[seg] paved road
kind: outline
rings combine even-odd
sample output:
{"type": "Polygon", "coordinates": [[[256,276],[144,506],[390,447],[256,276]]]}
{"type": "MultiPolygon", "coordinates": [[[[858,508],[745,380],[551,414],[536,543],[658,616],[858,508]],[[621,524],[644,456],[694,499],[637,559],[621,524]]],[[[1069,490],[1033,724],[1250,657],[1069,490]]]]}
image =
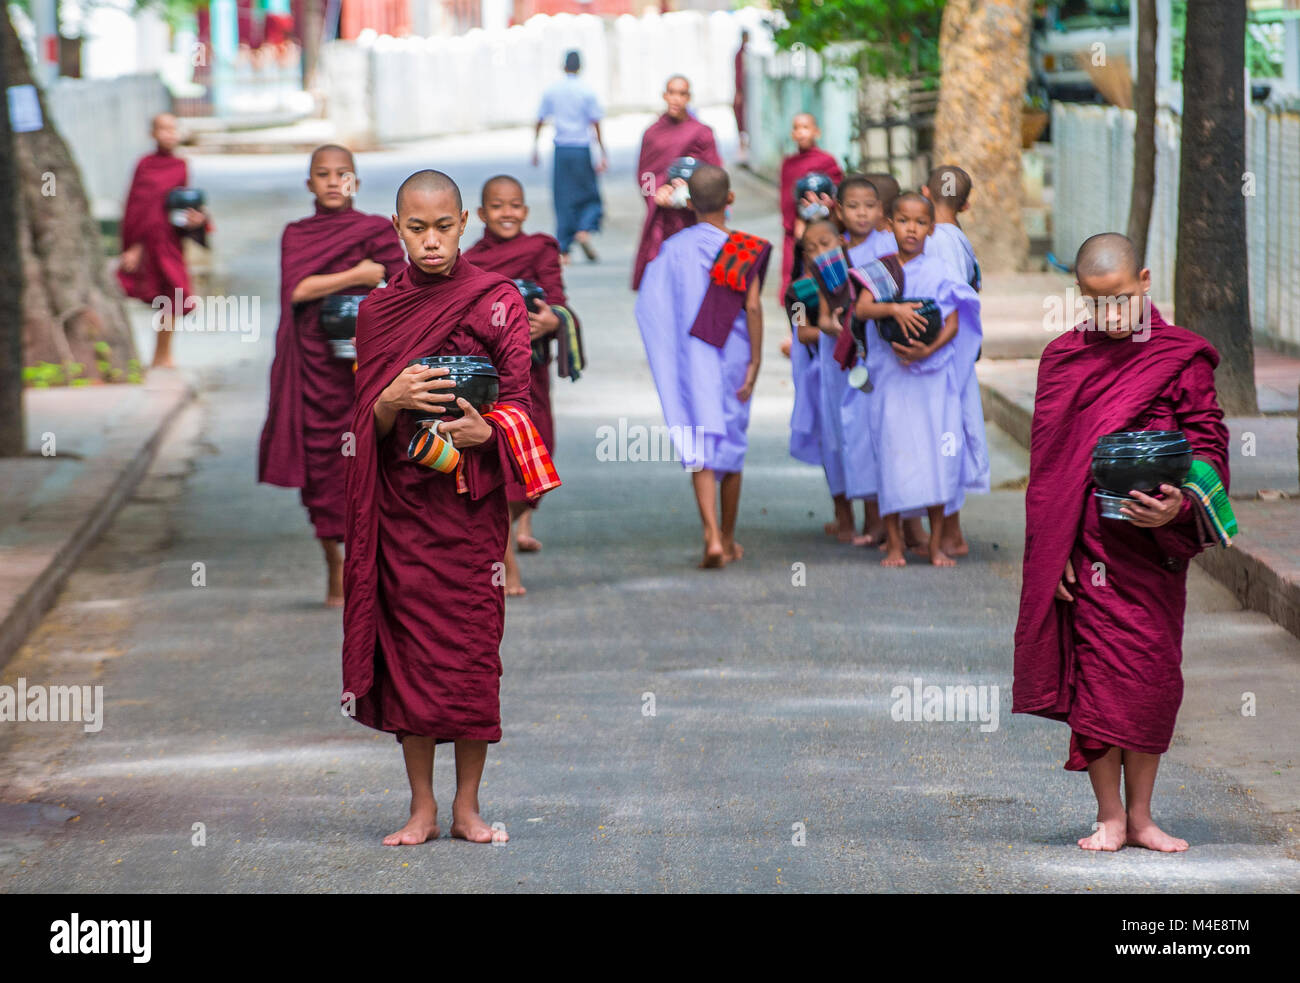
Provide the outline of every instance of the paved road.
{"type": "MultiPolygon", "coordinates": [[[[202,370],[204,396],[178,423],[153,472],[0,681],[93,682],[105,686],[106,724],[96,735],[69,724],[0,729],[0,884],[8,891],[1082,891],[1296,891],[1300,876],[1283,831],[1230,772],[1205,770],[1200,746],[1234,739],[1231,710],[1254,677],[1238,654],[1232,673],[1212,669],[1241,637],[1295,688],[1294,640],[1195,575],[1188,638],[1189,687],[1216,706],[1179,735],[1158,784],[1158,818],[1196,846],[1184,856],[1082,854],[1073,843],[1093,819],[1087,779],[1061,770],[1068,736],[1064,726],[1010,715],[1010,642],[1017,599],[1023,496],[1007,490],[971,502],[966,514],[974,552],[955,570],[882,571],[869,554],[827,541],[819,530],[828,507],[820,475],[786,456],[789,379],[771,329],[754,413],[740,533],[748,556],[720,574],[697,571],[697,524],[687,481],[675,463],[597,460],[597,428],[659,422],[626,285],[640,204],[630,192],[637,120],[612,122],[615,172],[604,185],[612,214],[599,265],[572,267],[569,290],[587,325],[592,374],[555,390],[564,488],[545,500],[536,524],[545,552],[523,560],[529,596],[509,604],[502,687],[505,738],[489,752],[482,811],[511,830],[510,844],[485,848],[448,840],[396,851],[378,840],[405,820],[406,788],[397,743],[338,715],[340,616],[319,606],[324,584],[318,551],[295,494],[252,483],[274,324],[275,254],[282,223],[306,212],[301,158],[200,158],[195,179],[210,190],[227,289],[265,297],[261,343],[214,336],[179,338],[178,356],[202,370]],[[997,730],[969,722],[910,723],[891,720],[892,689],[923,684],[999,686],[997,730]],[[206,587],[192,587],[194,563],[205,563],[206,587]]],[[[523,172],[534,207],[532,228],[551,228],[545,172],[528,173],[518,132],[459,139],[362,158],[361,208],[385,212],[395,184],[417,166],[444,166],[471,192],[495,171],[523,172]]],[[[770,202],[751,194],[737,205],[737,226],[774,236],[770,202]]],[[[434,783],[445,806],[452,792],[451,754],[441,752],[434,783]]],[[[1024,459],[1008,448],[997,457],[1001,480],[1022,475],[1024,459]]]]}

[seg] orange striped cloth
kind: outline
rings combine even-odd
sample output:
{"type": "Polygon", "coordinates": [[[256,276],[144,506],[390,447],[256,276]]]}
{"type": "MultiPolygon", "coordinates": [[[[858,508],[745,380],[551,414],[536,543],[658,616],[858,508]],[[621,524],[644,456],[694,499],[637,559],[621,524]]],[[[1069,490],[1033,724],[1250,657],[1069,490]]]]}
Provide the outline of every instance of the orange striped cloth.
{"type": "MultiPolygon", "coordinates": [[[[495,422],[504,432],[511,451],[519,467],[527,499],[534,500],[544,493],[561,485],[561,481],[548,451],[531,419],[522,409],[512,404],[501,404],[483,414],[484,418],[495,422]]],[[[463,494],[469,491],[462,472],[464,460],[463,455],[457,470],[457,492],[463,494]]]]}

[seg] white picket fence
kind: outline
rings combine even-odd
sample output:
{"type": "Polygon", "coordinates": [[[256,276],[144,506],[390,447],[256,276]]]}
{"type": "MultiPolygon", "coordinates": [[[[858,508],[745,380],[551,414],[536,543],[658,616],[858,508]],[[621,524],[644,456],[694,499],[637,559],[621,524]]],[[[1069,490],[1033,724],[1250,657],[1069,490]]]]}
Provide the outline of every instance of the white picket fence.
{"type": "Polygon", "coordinates": [[[170,95],[157,74],[139,74],[107,79],[58,78],[45,93],[46,107],[55,125],[67,143],[77,164],[94,216],[98,219],[120,219],[135,165],[139,158],[151,152],[154,145],[150,133],[150,118],[171,108],[170,95]]]}
{"type": "MultiPolygon", "coordinates": [[[[1300,348],[1300,114],[1250,107],[1247,116],[1246,167],[1241,190],[1246,196],[1250,302],[1253,331],[1288,348],[1300,348]]],[[[1062,262],[1070,263],[1084,238],[1103,231],[1126,231],[1131,190],[1135,113],[1114,108],[1057,103],[1053,107],[1052,138],[1055,150],[1053,225],[1053,251],[1062,262]]],[[[1173,297],[1178,218],[1180,119],[1163,110],[1157,115],[1155,196],[1148,238],[1147,264],[1152,272],[1154,298],[1167,301],[1173,297]]]]}
{"type": "Polygon", "coordinates": [[[695,105],[730,104],[734,94],[734,59],[743,26],[756,33],[761,13],[754,7],[735,11],[686,11],[606,20],[590,15],[540,15],[503,30],[472,30],[462,35],[396,38],[365,33],[356,40],[326,44],[322,59],[322,76],[328,113],[343,139],[389,142],[534,123],[543,90],[561,77],[564,52],[577,48],[584,59],[581,77],[594,90],[606,112],[661,110],[664,84],[669,75],[684,74],[691,82],[695,105]]]}

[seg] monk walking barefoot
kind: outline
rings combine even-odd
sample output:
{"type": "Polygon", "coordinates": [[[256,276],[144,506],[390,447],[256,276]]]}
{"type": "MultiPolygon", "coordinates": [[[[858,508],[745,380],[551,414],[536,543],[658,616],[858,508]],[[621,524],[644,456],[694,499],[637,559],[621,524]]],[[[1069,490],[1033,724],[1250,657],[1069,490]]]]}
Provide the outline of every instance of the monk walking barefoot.
{"type": "Polygon", "coordinates": [[[1188,843],[1161,830],[1152,819],[1151,803],[1160,756],[1169,747],[1183,693],[1181,667],[1188,561],[1208,545],[1221,542],[1219,506],[1198,516],[1199,503],[1169,483],[1153,494],[1133,488],[1121,520],[1101,515],[1089,466],[1099,437],[1124,430],[1180,430],[1191,445],[1197,463],[1228,490],[1228,434],[1215,393],[1216,350],[1199,335],[1165,322],[1149,301],[1150,271],[1142,267],[1133,243],[1122,234],[1106,233],[1089,238],[1080,249],[1075,263],[1079,292],[1093,304],[1095,315],[1049,343],[1040,363],[1032,431],[1022,595],[1015,637],[1013,712],[1032,713],[1068,723],[1072,731],[1066,769],[1088,772],[1098,806],[1099,830],[1078,841],[1080,848],[1114,850],[1127,843],[1166,853],[1187,850],[1188,843]]]}
{"type": "Polygon", "coordinates": [[[324,145],[311,154],[305,185],[312,196],[313,214],[289,224],[281,235],[280,315],[271,370],[267,414],[260,441],[258,481],[297,490],[323,551],[327,569],[326,608],[341,608],[345,604],[342,544],[345,532],[346,464],[350,447],[355,385],[354,352],[342,358],[321,327],[320,316],[326,298],[337,295],[361,296],[406,266],[401,243],[388,218],[359,212],[352,204],[360,183],[352,153],[342,146],[324,145]]]}
{"type": "Polygon", "coordinates": [[[134,172],[121,223],[122,250],[117,275],[126,296],[149,303],[154,309],[155,347],[151,368],[175,368],[171,351],[175,322],[190,310],[196,299],[191,296],[191,284],[184,257],[183,239],[187,237],[206,247],[210,222],[205,209],[188,208],[175,215],[168,212],[167,198],[170,191],[188,185],[188,163],[175,153],[181,141],[176,117],[166,112],[153,117],[151,131],[157,149],[140,160],[134,172]]]}
{"type": "Polygon", "coordinates": [[[418,845],[441,836],[441,831],[437,824],[437,806],[433,791],[432,781],[435,747],[433,739],[409,735],[401,739],[409,781],[412,789],[410,819],[401,829],[384,838],[383,844],[388,846],[407,845],[418,845]]]}
{"type": "Polygon", "coordinates": [[[960,390],[956,384],[957,366],[973,359],[982,333],[978,296],[969,286],[951,281],[938,261],[924,251],[933,229],[934,210],[929,200],[912,192],[898,196],[892,204],[892,221],[898,252],[863,266],[869,282],[856,297],[855,312],[859,320],[877,322],[866,326],[866,335],[879,334],[879,322],[894,319],[905,340],[888,343],[874,336],[867,346],[866,363],[875,387],[864,414],[878,453],[878,503],[887,528],[886,567],[903,567],[905,550],[929,557],[932,566],[951,567],[956,562],[941,549],[944,509],[961,495],[962,436],[960,390]],[[921,342],[928,322],[918,313],[919,303],[901,297],[933,300],[939,312],[940,328],[930,342],[921,342]],[[902,518],[923,510],[929,518],[930,534],[925,538],[919,517],[902,518]]]}
{"type": "Polygon", "coordinates": [[[734,540],[737,521],[751,400],[761,361],[762,310],[759,296],[771,249],[767,241],[725,228],[726,212],[735,199],[725,169],[702,163],[689,178],[690,206],[699,221],[670,237],[645,269],[635,312],[669,432],[684,469],[689,470],[701,522],[705,547],[701,567],[713,570],[740,556],[734,540]],[[718,517],[719,488],[721,493],[721,522],[718,517]]]}
{"type": "Polygon", "coordinates": [[[390,838],[399,843],[420,842],[436,834],[436,807],[432,793],[433,748],[436,743],[455,743],[457,784],[452,833],[475,842],[490,842],[476,806],[487,745],[501,740],[499,685],[505,600],[498,573],[510,531],[506,483],[517,476],[529,498],[560,485],[550,459],[528,415],[531,354],[528,319],[520,292],[509,279],[474,266],[460,255],[459,242],[468,219],[457,185],[444,173],[427,169],[410,176],[399,189],[392,224],[404,243],[410,263],[362,304],[357,324],[356,403],[351,429],[356,441],[347,482],[347,540],[342,702],[360,724],[395,734],[402,745],[411,792],[411,821],[390,838]],[[453,397],[446,367],[428,368],[417,360],[438,355],[485,356],[499,372],[499,393],[495,407],[482,413],[465,398],[455,398],[458,419],[445,416],[453,397]],[[409,447],[423,431],[426,414],[438,418],[437,429],[459,455],[446,472],[412,459],[409,447]]]}
{"type": "MultiPolygon", "coordinates": [[[[480,268],[538,286],[545,299],[533,298],[528,314],[532,355],[530,382],[531,417],[548,451],[555,451],[555,434],[550,392],[550,379],[553,363],[560,378],[577,381],[585,365],[580,322],[567,298],[561,271],[561,249],[556,239],[544,233],[528,233],[523,230],[529,211],[521,182],[505,174],[490,177],[483,186],[477,216],[485,224],[482,238],[464,252],[465,258],[480,268]]],[[[540,552],[541,544],[532,534],[532,519],[539,501],[528,499],[522,487],[511,481],[507,488],[513,529],[506,558],[507,596],[524,594],[516,553],[540,552]]]]}
{"type": "Polygon", "coordinates": [[[337,540],[327,539],[319,539],[325,555],[327,567],[327,595],[325,603],[327,607],[340,608],[344,606],[343,557],[340,544],[337,540]]]}
{"type": "MultiPolygon", "coordinates": [[[[504,568],[505,581],[504,590],[507,597],[524,595],[528,592],[522,583],[521,575],[514,539],[508,535],[506,543],[506,550],[504,562],[504,568]]],[[[528,511],[522,503],[512,502],[508,504],[512,522],[522,513],[526,515],[528,511]]]]}
{"type": "Polygon", "coordinates": [[[504,828],[494,828],[481,817],[479,809],[478,791],[487,753],[487,741],[456,741],[456,763],[457,791],[453,803],[453,820],[450,831],[452,837],[476,843],[507,842],[510,837],[504,828]]]}

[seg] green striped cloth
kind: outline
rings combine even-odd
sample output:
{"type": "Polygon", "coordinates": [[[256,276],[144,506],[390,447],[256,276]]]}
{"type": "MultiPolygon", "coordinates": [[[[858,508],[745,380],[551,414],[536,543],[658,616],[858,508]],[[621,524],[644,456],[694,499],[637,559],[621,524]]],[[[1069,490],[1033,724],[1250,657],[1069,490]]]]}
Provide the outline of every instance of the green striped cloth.
{"type": "Polygon", "coordinates": [[[1182,486],[1183,490],[1189,493],[1193,501],[1203,545],[1232,546],[1232,537],[1239,533],[1238,524],[1229,499],[1220,477],[1210,464],[1199,459],[1195,459],[1182,486]]]}
{"type": "Polygon", "coordinates": [[[576,382],[587,367],[581,339],[581,334],[574,317],[564,306],[552,305],[552,309],[558,316],[561,323],[556,332],[560,349],[559,363],[557,369],[559,376],[576,382]]]}

